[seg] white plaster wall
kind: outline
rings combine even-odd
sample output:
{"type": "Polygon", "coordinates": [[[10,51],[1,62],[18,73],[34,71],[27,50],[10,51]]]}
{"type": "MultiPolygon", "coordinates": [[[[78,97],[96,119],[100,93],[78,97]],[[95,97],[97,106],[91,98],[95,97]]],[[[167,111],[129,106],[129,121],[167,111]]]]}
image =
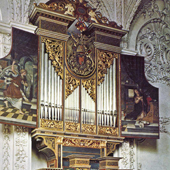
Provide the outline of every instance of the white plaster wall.
{"type": "MultiPolygon", "coordinates": [[[[162,82],[162,84],[160,80],[158,82],[152,83],[152,85],[159,88],[159,105],[160,127],[160,139],[157,140],[153,139],[146,139],[145,141],[141,142],[137,142],[137,158],[138,166],[139,164],[138,169],[143,170],[149,170],[153,169],[156,170],[169,170],[170,168],[170,160],[169,162],[170,154],[170,145],[169,147],[170,139],[170,103],[169,105],[170,97],[170,87],[167,82],[162,82]]],[[[127,40],[128,46],[128,50],[134,51],[138,52],[136,48],[136,38],[141,27],[150,20],[154,18],[159,18],[159,17],[158,13],[154,13],[151,17],[147,16],[144,19],[144,16],[139,12],[132,24],[130,28],[130,31],[127,40]]],[[[161,11],[166,7],[167,7],[165,3],[165,6],[162,0],[156,0],[158,1],[153,1],[159,6],[159,10],[161,11]]]]}
{"type": "Polygon", "coordinates": [[[47,166],[47,162],[45,156],[41,153],[37,151],[39,150],[37,150],[35,145],[33,142],[32,153],[32,169],[30,170],[36,170],[42,168],[46,168],[47,166]]]}

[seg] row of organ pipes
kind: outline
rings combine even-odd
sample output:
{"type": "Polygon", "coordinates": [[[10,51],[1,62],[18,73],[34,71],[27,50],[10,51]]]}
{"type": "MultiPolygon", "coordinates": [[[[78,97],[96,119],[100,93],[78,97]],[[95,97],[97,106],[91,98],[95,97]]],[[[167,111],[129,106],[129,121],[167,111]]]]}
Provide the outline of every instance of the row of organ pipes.
{"type": "MultiPolygon", "coordinates": [[[[40,117],[41,119],[56,120],[56,121],[63,120],[62,115],[62,85],[63,81],[62,80],[55,70],[47,53],[44,52],[45,45],[42,42],[41,68],[41,86],[40,107],[41,105],[40,117]]],[[[111,126],[115,127],[116,125],[116,86],[116,59],[114,59],[112,65],[107,70],[107,74],[105,74],[104,80],[97,88],[97,124],[100,126],[111,126]]],[[[82,85],[81,86],[81,124],[88,124],[95,125],[95,103],[82,85]]],[[[71,122],[78,123],[79,121],[80,106],[79,105],[80,101],[79,100],[79,85],[65,100],[65,109],[64,107],[65,114],[64,118],[66,122],[71,122]]]]}
{"type": "Polygon", "coordinates": [[[41,66],[41,100],[40,98],[41,104],[41,111],[40,118],[42,119],[57,120],[61,120],[62,118],[62,79],[57,74],[54,69],[47,53],[44,53],[44,44],[42,44],[41,66]]]}

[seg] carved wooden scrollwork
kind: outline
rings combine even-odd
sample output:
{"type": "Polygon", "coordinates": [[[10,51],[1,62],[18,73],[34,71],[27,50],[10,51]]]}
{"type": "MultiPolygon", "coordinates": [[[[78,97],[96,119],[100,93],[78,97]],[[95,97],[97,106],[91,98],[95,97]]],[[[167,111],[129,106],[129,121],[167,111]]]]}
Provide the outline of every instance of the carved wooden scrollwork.
{"type": "Polygon", "coordinates": [[[40,121],[41,125],[39,125],[43,128],[53,130],[57,130],[62,131],[63,129],[63,122],[61,121],[51,120],[45,119],[41,119],[40,121]]]}
{"type": "Polygon", "coordinates": [[[96,84],[96,77],[95,74],[92,78],[85,80],[86,79],[82,80],[82,84],[84,88],[85,88],[87,92],[94,101],[95,103],[96,99],[96,92],[95,88],[96,84]]]}
{"type": "Polygon", "coordinates": [[[110,68],[110,67],[113,63],[114,58],[118,58],[118,54],[117,53],[102,51],[98,51],[97,55],[98,57],[98,85],[100,85],[104,80],[105,74],[107,74],[107,69],[110,68]]]}
{"type": "Polygon", "coordinates": [[[112,127],[103,126],[99,126],[98,131],[99,134],[105,135],[109,135],[118,136],[118,128],[112,127]]]}
{"type": "Polygon", "coordinates": [[[87,139],[70,138],[64,138],[63,141],[63,145],[66,146],[80,147],[95,148],[105,148],[106,146],[106,141],[93,140],[87,139]]]}
{"type": "Polygon", "coordinates": [[[71,93],[72,95],[72,93],[80,84],[80,80],[78,80],[75,78],[66,70],[65,85],[65,98],[67,98],[71,93]]]}
{"type": "Polygon", "coordinates": [[[92,134],[96,134],[96,125],[82,124],[82,131],[83,133],[92,134]]]}
{"type": "Polygon", "coordinates": [[[107,149],[107,154],[106,152],[107,156],[115,151],[116,147],[116,145],[118,145],[120,143],[108,142],[106,147],[107,149]]]}
{"type": "Polygon", "coordinates": [[[62,1],[58,1],[60,2],[52,2],[52,3],[48,5],[44,3],[41,3],[37,6],[48,10],[60,12],[65,10],[66,3],[62,1]]]}
{"type": "Polygon", "coordinates": [[[46,155],[47,159],[48,160],[52,159],[57,158],[56,145],[56,139],[55,137],[47,136],[38,136],[36,137],[35,138],[36,142],[37,140],[36,146],[40,153],[41,152],[42,152],[46,155]]]}
{"type": "Polygon", "coordinates": [[[62,41],[55,40],[43,37],[42,38],[42,42],[45,43],[46,51],[48,54],[49,52],[49,59],[52,60],[52,65],[54,66],[55,70],[62,79],[63,79],[63,64],[64,48],[64,42],[62,41]]]}

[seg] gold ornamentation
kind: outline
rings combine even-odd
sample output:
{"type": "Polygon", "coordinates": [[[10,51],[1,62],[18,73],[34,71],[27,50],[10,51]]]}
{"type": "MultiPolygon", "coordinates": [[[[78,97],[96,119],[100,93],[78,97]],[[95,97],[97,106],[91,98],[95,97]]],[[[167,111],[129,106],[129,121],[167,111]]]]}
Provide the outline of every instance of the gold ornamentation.
{"type": "Polygon", "coordinates": [[[110,67],[113,63],[114,58],[118,58],[118,54],[116,53],[111,52],[99,51],[98,49],[98,56],[97,54],[98,60],[98,85],[100,85],[104,80],[105,74],[107,74],[107,69],[110,68],[110,67]]]}
{"type": "Polygon", "coordinates": [[[65,130],[68,132],[78,132],[76,133],[80,132],[80,123],[66,122],[65,125],[65,130]]]}
{"type": "Polygon", "coordinates": [[[52,130],[62,131],[63,129],[63,122],[62,121],[50,120],[44,119],[40,119],[40,121],[41,125],[39,125],[43,128],[46,128],[52,130]]]}
{"type": "Polygon", "coordinates": [[[56,140],[57,145],[58,144],[62,144],[63,142],[63,137],[57,137],[56,140]]]}
{"type": "Polygon", "coordinates": [[[106,141],[92,140],[85,139],[69,138],[64,138],[63,143],[64,146],[80,147],[94,148],[98,149],[106,147],[106,141]],[[105,142],[105,146],[104,144],[105,142]]]}
{"type": "Polygon", "coordinates": [[[55,149],[55,138],[49,137],[45,137],[45,142],[48,147],[53,149],[54,151],[55,149]]]}
{"type": "Polygon", "coordinates": [[[80,84],[80,80],[75,79],[72,75],[71,77],[71,74],[66,70],[65,85],[65,100],[71,93],[72,95],[72,93],[80,84]]]}
{"type": "Polygon", "coordinates": [[[64,14],[68,14],[69,15],[74,16],[74,13],[75,9],[72,3],[68,3],[70,4],[66,4],[65,8],[67,9],[64,14]]]}
{"type": "Polygon", "coordinates": [[[106,149],[107,147],[107,152],[106,150],[107,154],[106,152],[107,156],[115,151],[116,147],[116,145],[120,144],[119,143],[107,142],[106,149]]]}
{"type": "Polygon", "coordinates": [[[118,128],[112,127],[102,126],[98,126],[98,133],[102,135],[107,135],[118,136],[118,128]]]}
{"type": "Polygon", "coordinates": [[[72,74],[78,76],[76,77],[87,78],[89,77],[94,73],[95,69],[95,58],[93,41],[94,37],[89,37],[81,33],[80,35],[72,34],[68,40],[67,45],[67,54],[66,61],[67,67],[72,74]]]}
{"type": "Polygon", "coordinates": [[[53,11],[57,11],[57,12],[66,10],[65,9],[65,7],[66,3],[65,3],[61,1],[62,2],[59,2],[55,3],[57,2],[52,2],[52,3],[48,5],[44,3],[40,3],[38,6],[38,7],[42,7],[41,8],[53,11]]]}
{"type": "Polygon", "coordinates": [[[86,80],[84,79],[82,80],[82,84],[84,88],[85,88],[87,92],[94,101],[95,103],[96,99],[96,87],[95,89],[96,85],[96,76],[95,75],[91,78],[86,80]]]}
{"type": "Polygon", "coordinates": [[[36,146],[40,153],[41,152],[42,152],[46,155],[47,159],[47,160],[51,160],[50,159],[55,157],[55,158],[57,157],[56,146],[56,139],[55,137],[43,136],[36,136],[35,138],[37,142],[36,146]]]}
{"type": "Polygon", "coordinates": [[[96,134],[96,125],[82,124],[82,133],[92,134],[96,134]]]}
{"type": "Polygon", "coordinates": [[[63,64],[64,48],[64,42],[62,41],[50,39],[48,37],[48,39],[44,37],[42,37],[42,42],[44,42],[46,47],[46,52],[49,53],[49,59],[52,60],[52,64],[55,68],[55,70],[62,79],[63,79],[63,64]]]}

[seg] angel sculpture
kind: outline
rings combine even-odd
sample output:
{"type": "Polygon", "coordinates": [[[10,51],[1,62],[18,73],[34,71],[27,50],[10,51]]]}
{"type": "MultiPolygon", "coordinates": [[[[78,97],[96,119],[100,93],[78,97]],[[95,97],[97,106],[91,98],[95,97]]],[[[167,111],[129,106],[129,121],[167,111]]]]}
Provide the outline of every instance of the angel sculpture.
{"type": "Polygon", "coordinates": [[[28,102],[28,100],[25,95],[23,91],[22,90],[22,86],[27,87],[28,85],[26,80],[26,76],[27,72],[25,69],[22,69],[18,72],[17,66],[15,64],[15,59],[12,64],[12,66],[9,66],[4,69],[3,70],[0,74],[0,78],[4,77],[4,83],[6,83],[7,87],[5,91],[3,92],[5,101],[4,102],[7,108],[9,107],[8,103],[9,103],[14,107],[18,109],[20,114],[24,114],[21,109],[22,109],[22,101],[24,97],[24,100],[28,102]]]}

